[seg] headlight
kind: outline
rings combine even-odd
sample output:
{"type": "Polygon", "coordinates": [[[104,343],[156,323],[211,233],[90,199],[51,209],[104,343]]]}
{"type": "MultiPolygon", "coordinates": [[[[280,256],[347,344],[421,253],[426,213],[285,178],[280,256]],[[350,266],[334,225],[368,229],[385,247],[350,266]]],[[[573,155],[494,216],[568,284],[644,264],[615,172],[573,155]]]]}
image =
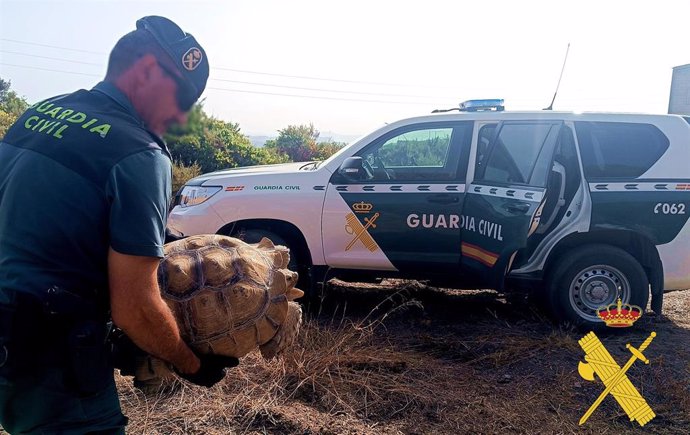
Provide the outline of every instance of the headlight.
{"type": "Polygon", "coordinates": [[[184,186],[181,191],[180,196],[179,206],[183,208],[200,204],[206,201],[221,190],[223,188],[219,186],[184,186]]]}

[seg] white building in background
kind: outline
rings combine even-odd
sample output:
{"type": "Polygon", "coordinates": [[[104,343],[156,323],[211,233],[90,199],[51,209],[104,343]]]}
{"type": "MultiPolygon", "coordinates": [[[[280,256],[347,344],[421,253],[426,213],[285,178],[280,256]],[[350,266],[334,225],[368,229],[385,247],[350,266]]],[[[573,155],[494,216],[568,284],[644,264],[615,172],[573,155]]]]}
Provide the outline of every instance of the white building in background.
{"type": "Polygon", "coordinates": [[[678,66],[673,68],[672,80],[670,93],[668,113],[673,114],[690,115],[690,64],[678,66]]]}

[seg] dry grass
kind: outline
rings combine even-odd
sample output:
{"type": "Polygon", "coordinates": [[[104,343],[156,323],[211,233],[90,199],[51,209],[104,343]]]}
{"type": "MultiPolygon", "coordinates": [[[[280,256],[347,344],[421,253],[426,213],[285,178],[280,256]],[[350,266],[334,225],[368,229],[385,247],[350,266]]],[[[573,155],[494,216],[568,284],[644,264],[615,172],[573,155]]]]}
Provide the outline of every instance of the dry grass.
{"type": "Polygon", "coordinates": [[[383,321],[391,314],[417,304],[410,301],[376,319],[367,318],[354,322],[343,315],[325,320],[319,316],[307,318],[303,325],[298,343],[281,358],[266,362],[257,351],[243,359],[240,367],[232,370],[220,385],[210,390],[178,383],[174,391],[149,397],[132,387],[129,379],[118,379],[123,404],[131,419],[129,431],[135,433],[227,433],[228,428],[241,433],[261,432],[270,426],[272,432],[290,433],[308,431],[330,432],[323,424],[335,426],[333,433],[381,432],[374,423],[359,422],[358,419],[389,419],[406,410],[423,407],[434,400],[434,372],[424,364],[423,354],[416,357],[404,356],[390,344],[386,345],[374,339],[378,329],[385,329],[383,321]],[[296,401],[302,408],[317,418],[301,417],[292,408],[296,401]]]}
{"type": "Polygon", "coordinates": [[[638,345],[654,329],[659,335],[647,352],[652,362],[649,366],[638,363],[629,371],[629,377],[659,416],[643,428],[631,422],[613,399],[607,398],[583,428],[577,425],[578,420],[603,389],[600,383],[584,381],[577,373],[577,363],[583,356],[577,341],[583,333],[554,327],[520,299],[509,303],[493,292],[462,292],[431,289],[418,284],[394,283],[364,292],[357,288],[335,288],[333,305],[307,317],[298,342],[283,358],[265,362],[257,352],[249,355],[217,386],[209,390],[182,384],[177,391],[149,398],[133,388],[129,379],[118,379],[123,406],[130,419],[129,433],[178,434],[276,433],[280,434],[511,433],[687,433],[690,423],[690,324],[689,320],[690,290],[667,295],[668,318],[644,317],[634,331],[600,337],[620,365],[629,355],[624,346],[628,342],[638,345]]]}

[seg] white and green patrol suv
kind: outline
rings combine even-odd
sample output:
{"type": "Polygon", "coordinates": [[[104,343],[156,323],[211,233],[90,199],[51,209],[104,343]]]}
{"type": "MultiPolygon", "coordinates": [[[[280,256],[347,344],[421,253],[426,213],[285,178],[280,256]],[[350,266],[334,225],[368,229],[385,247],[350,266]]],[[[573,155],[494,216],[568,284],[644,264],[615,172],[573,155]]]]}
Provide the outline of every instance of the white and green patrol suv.
{"type": "Polygon", "coordinates": [[[445,113],[402,120],[383,127],[348,146],[326,161],[240,168],[211,173],[192,179],[178,194],[167,226],[177,234],[219,233],[243,237],[252,243],[264,236],[291,248],[295,267],[314,284],[326,274],[360,279],[390,276],[428,279],[458,288],[493,288],[499,290],[521,286],[537,289],[557,319],[592,327],[600,326],[595,310],[618,300],[645,308],[651,292],[653,311],[660,312],[664,290],[690,288],[690,123],[682,116],[602,113],[505,112],[500,105],[476,108],[470,103],[456,113],[445,113]]]}

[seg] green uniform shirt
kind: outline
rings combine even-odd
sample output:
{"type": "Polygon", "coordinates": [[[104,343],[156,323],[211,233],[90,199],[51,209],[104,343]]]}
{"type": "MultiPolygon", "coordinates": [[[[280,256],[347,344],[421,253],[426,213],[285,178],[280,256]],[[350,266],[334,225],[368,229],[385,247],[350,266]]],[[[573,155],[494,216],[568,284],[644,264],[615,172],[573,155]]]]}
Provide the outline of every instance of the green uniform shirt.
{"type": "Polygon", "coordinates": [[[31,292],[40,297],[53,285],[84,295],[92,295],[95,289],[101,297],[107,297],[107,255],[109,247],[123,254],[157,257],[163,257],[164,233],[171,191],[171,165],[168,151],[162,140],[147,129],[124,94],[111,84],[102,81],[90,91],[84,90],[47,100],[30,107],[9,130],[0,144],[0,302],[10,302],[12,291],[31,292]]]}

